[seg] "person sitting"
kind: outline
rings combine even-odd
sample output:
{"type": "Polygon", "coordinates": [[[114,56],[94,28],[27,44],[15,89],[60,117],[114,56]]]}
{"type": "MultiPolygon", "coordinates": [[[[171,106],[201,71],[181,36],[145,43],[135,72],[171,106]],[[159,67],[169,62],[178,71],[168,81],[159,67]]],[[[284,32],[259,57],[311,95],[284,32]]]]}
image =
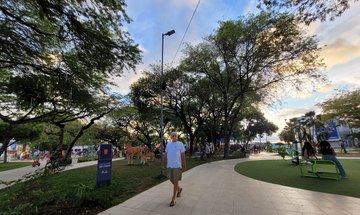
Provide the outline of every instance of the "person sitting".
{"type": "Polygon", "coordinates": [[[305,143],[304,141],[304,145],[302,149],[302,155],[303,161],[304,159],[307,163],[308,162],[311,156],[315,156],[315,151],[311,144],[311,143],[306,141],[305,143]]]}
{"type": "Polygon", "coordinates": [[[335,163],[339,170],[340,174],[342,177],[343,178],[347,178],[347,176],[343,167],[339,161],[336,157],[336,154],[334,150],[331,146],[329,142],[325,140],[322,140],[320,143],[320,151],[322,155],[322,159],[325,160],[329,160],[335,162],[335,163]]]}

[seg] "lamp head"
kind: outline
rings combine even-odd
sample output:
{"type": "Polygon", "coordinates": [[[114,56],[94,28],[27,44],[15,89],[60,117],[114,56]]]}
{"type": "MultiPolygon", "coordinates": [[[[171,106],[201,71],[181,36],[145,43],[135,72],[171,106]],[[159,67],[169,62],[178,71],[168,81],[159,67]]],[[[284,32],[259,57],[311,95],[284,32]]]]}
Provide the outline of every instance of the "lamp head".
{"type": "Polygon", "coordinates": [[[175,33],[175,30],[170,30],[172,31],[169,31],[163,35],[169,36],[175,33]]]}

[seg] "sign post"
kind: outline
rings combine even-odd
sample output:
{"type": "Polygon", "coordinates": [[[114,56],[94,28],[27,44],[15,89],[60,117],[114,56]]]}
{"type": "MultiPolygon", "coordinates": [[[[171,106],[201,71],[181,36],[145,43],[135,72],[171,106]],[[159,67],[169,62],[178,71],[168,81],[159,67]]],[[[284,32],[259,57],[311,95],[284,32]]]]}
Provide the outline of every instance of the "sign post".
{"type": "Polygon", "coordinates": [[[100,145],[100,148],[98,156],[98,162],[97,175],[96,184],[97,186],[104,185],[110,185],[111,181],[112,161],[112,145],[110,144],[102,144],[104,145],[100,145]]]}

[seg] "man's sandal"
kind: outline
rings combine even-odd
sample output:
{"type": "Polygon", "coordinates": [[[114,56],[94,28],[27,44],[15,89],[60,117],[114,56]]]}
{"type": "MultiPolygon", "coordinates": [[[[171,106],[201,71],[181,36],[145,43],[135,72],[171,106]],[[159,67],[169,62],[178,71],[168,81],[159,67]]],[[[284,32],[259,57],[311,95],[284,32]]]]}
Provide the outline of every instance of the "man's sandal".
{"type": "Polygon", "coordinates": [[[177,197],[180,197],[181,195],[181,193],[183,189],[184,188],[180,188],[180,189],[177,194],[177,197]]]}
{"type": "Polygon", "coordinates": [[[171,207],[175,206],[176,202],[177,201],[171,201],[169,206],[171,207]]]}

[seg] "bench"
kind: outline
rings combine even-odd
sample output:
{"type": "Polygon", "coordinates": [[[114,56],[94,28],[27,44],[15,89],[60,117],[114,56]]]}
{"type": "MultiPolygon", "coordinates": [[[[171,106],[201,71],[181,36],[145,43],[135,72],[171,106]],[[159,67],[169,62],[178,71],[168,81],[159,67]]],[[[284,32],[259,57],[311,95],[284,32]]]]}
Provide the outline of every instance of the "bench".
{"type": "Polygon", "coordinates": [[[310,160],[306,162],[301,162],[299,166],[300,166],[301,176],[304,177],[312,177],[319,178],[332,179],[339,180],[341,177],[339,170],[335,163],[335,162],[328,160],[310,160]]]}

